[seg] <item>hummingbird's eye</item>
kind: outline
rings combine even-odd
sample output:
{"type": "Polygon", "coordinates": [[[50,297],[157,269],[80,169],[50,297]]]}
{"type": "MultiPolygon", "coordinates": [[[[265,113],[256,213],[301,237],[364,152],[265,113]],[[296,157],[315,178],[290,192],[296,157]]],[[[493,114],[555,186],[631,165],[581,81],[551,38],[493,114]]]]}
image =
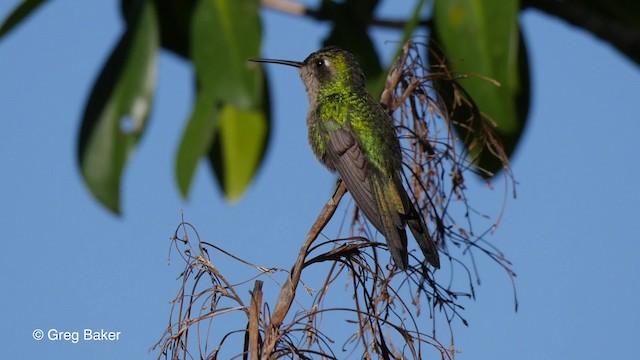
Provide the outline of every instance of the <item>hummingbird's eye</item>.
{"type": "Polygon", "coordinates": [[[318,68],[323,67],[325,64],[324,60],[320,59],[318,60],[316,60],[315,65],[318,68]]]}

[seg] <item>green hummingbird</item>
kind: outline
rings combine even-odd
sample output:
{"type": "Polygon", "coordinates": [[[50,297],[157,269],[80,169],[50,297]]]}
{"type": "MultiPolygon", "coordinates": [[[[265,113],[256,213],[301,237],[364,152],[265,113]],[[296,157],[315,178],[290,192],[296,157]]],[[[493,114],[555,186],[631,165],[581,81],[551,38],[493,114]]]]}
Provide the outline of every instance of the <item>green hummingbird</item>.
{"type": "Polygon", "coordinates": [[[407,237],[405,229],[407,224],[429,264],[436,268],[440,267],[437,247],[430,235],[421,216],[405,190],[402,180],[402,164],[400,144],[390,114],[366,91],[363,71],[352,54],[336,47],[329,47],[310,54],[303,62],[272,59],[253,59],[249,61],[287,65],[297,67],[305,87],[309,102],[307,121],[309,141],[314,153],[321,163],[331,171],[337,171],[360,209],[375,228],[385,237],[395,264],[403,270],[408,267],[407,237]]]}

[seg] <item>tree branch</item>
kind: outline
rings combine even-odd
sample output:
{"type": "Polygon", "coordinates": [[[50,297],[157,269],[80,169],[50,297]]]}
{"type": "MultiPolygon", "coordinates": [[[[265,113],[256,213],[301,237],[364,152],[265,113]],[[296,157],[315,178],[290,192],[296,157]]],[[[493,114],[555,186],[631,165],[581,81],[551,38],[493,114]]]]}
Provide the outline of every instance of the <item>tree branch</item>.
{"type": "MultiPolygon", "coordinates": [[[[261,0],[261,5],[266,8],[270,8],[285,13],[298,16],[307,16],[319,21],[329,20],[318,10],[309,8],[304,4],[289,0],[261,0]]],[[[372,18],[368,24],[371,25],[386,28],[403,29],[408,22],[404,20],[380,19],[372,18]]],[[[429,20],[422,20],[419,25],[426,26],[430,25],[431,21],[429,20]]]]}
{"type": "Polygon", "coordinates": [[[269,8],[286,13],[294,15],[305,15],[308,11],[307,7],[303,4],[292,1],[286,0],[261,0],[261,5],[264,7],[269,8]]]}

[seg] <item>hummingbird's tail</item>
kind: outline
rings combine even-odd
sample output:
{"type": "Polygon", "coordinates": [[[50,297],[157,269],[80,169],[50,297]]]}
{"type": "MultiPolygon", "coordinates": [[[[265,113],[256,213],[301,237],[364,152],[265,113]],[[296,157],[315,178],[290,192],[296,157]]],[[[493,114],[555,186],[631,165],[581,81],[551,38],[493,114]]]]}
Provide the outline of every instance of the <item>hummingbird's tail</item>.
{"type": "Polygon", "coordinates": [[[382,181],[374,181],[373,182],[373,187],[377,204],[379,221],[372,222],[377,229],[384,235],[390,252],[395,264],[403,270],[407,270],[408,264],[407,237],[405,229],[405,222],[398,211],[402,205],[401,199],[399,199],[397,190],[392,186],[390,187],[382,181]]]}
{"type": "Polygon", "coordinates": [[[417,210],[403,186],[399,176],[394,179],[394,181],[401,199],[404,210],[402,218],[403,222],[402,231],[404,234],[404,224],[408,225],[425,258],[434,268],[439,269],[440,265],[438,250],[435,242],[430,235],[421,214],[417,210]]]}
{"type": "Polygon", "coordinates": [[[392,257],[397,266],[404,270],[408,267],[407,237],[405,227],[408,225],[426,260],[436,268],[440,268],[439,256],[436,244],[431,237],[422,218],[411,201],[399,178],[394,178],[390,181],[373,176],[372,185],[378,211],[378,216],[374,217],[377,221],[371,221],[374,225],[385,237],[392,257]]]}
{"type": "Polygon", "coordinates": [[[434,268],[439,269],[440,265],[439,257],[436,243],[430,235],[422,219],[422,218],[413,205],[412,206],[412,212],[407,219],[407,223],[423,254],[427,260],[434,268]]]}

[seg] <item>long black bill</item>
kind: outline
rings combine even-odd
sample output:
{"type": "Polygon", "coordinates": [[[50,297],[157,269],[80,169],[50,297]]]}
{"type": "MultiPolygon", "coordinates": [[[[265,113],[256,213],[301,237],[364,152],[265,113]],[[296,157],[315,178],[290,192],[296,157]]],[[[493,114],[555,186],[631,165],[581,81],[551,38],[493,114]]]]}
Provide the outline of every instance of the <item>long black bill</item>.
{"type": "Polygon", "coordinates": [[[250,59],[247,61],[263,63],[268,63],[281,64],[295,67],[299,68],[303,66],[305,64],[302,62],[285,60],[273,59],[267,59],[258,58],[254,59],[250,59]]]}

